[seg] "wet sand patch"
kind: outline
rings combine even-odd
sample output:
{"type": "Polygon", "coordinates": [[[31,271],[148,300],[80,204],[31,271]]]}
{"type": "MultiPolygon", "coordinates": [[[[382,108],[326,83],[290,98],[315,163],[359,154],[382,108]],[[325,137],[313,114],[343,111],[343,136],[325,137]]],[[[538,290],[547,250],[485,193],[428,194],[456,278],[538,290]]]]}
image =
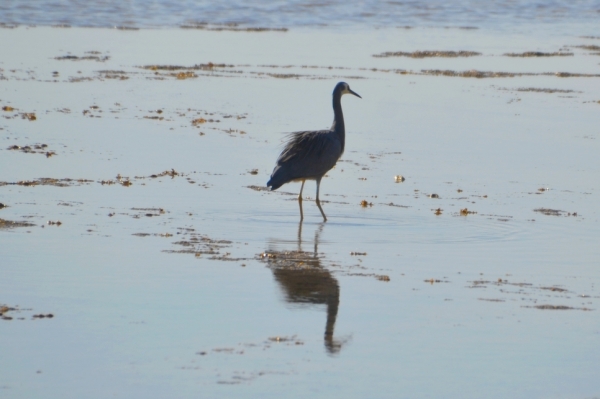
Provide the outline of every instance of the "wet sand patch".
{"type": "Polygon", "coordinates": [[[49,149],[47,144],[34,144],[28,145],[23,146],[17,145],[10,145],[6,150],[17,151],[24,153],[36,154],[42,154],[49,158],[57,154],[55,151],[49,149]]]}
{"type": "Polygon", "coordinates": [[[470,210],[467,208],[463,208],[454,216],[466,216],[474,214],[478,214],[476,213],[478,212],[470,210]]]}
{"type": "Polygon", "coordinates": [[[273,27],[245,27],[240,25],[236,23],[220,24],[212,24],[205,22],[196,22],[198,23],[180,25],[180,29],[190,29],[212,31],[221,32],[219,31],[240,32],[258,33],[263,32],[286,32],[290,29],[283,27],[279,28],[273,27]]]}
{"type": "Polygon", "coordinates": [[[435,50],[431,51],[427,50],[425,51],[403,52],[386,52],[378,54],[372,56],[377,58],[396,57],[423,58],[431,58],[435,57],[444,58],[450,58],[467,57],[480,56],[482,53],[471,51],[441,51],[435,50]]]}
{"type": "MultiPolygon", "coordinates": [[[[82,178],[77,179],[71,178],[40,178],[29,180],[25,180],[13,182],[0,181],[0,187],[10,185],[29,186],[33,187],[38,186],[44,186],[67,187],[87,185],[94,183],[99,184],[103,186],[120,185],[125,187],[129,187],[133,185],[133,181],[151,179],[149,180],[158,179],[164,177],[169,177],[173,179],[176,177],[186,177],[190,183],[197,183],[189,177],[190,173],[177,172],[175,169],[171,169],[158,173],[145,176],[138,176],[130,177],[119,174],[113,179],[104,179],[96,181],[94,180],[82,178]]],[[[199,183],[198,185],[206,188],[209,186],[205,183],[199,183]]],[[[198,172],[191,172],[192,175],[198,172]]]]}
{"type": "Polygon", "coordinates": [[[104,55],[100,52],[96,51],[87,51],[84,56],[77,56],[69,54],[61,56],[54,57],[55,60],[64,61],[64,60],[73,61],[89,61],[104,62],[109,60],[111,56],[104,55]]]}
{"type": "Polygon", "coordinates": [[[337,76],[310,74],[292,73],[262,72],[250,70],[255,67],[277,69],[275,68],[298,69],[306,68],[319,69],[324,71],[341,70],[374,73],[391,73],[407,75],[439,75],[461,77],[488,78],[498,78],[534,76],[579,77],[600,77],[600,74],[591,74],[571,72],[514,72],[492,71],[482,71],[474,69],[465,71],[443,70],[434,69],[417,71],[402,69],[370,68],[361,67],[353,68],[335,66],[281,65],[259,65],[255,66],[247,64],[240,65],[207,63],[188,67],[184,66],[150,65],[139,67],[148,70],[156,69],[151,79],[177,78],[179,72],[161,74],[160,71],[186,71],[191,70],[196,71],[195,77],[246,77],[261,78],[268,77],[280,79],[308,79],[312,80],[337,78],[342,79],[370,79],[364,75],[335,75],[337,76]]]}
{"type": "MultiPolygon", "coordinates": [[[[4,114],[1,116],[5,119],[14,119],[20,116],[22,118],[20,119],[31,121],[36,121],[37,119],[35,112],[18,112],[19,109],[12,106],[7,105],[2,107],[2,111],[9,113],[14,113],[11,115],[4,114]]],[[[0,80],[2,80],[1,77],[0,80]]]]}
{"type": "Polygon", "coordinates": [[[371,202],[366,201],[368,200],[361,200],[359,204],[361,207],[365,208],[369,207],[373,207],[374,204],[371,202]]]}
{"type": "Polygon", "coordinates": [[[531,72],[501,72],[487,71],[471,70],[465,71],[443,70],[436,69],[432,70],[422,70],[419,72],[410,72],[404,71],[399,73],[408,74],[441,76],[472,78],[506,78],[530,76],[552,76],[564,78],[577,77],[595,78],[600,76],[600,74],[571,73],[569,72],[541,72],[537,73],[531,72]]]}
{"type": "Polygon", "coordinates": [[[238,385],[244,383],[248,384],[260,377],[264,376],[273,375],[286,375],[293,374],[292,370],[287,372],[279,370],[261,370],[259,371],[234,371],[228,379],[224,379],[220,374],[216,382],[217,384],[222,385],[238,385]]]}
{"type": "Polygon", "coordinates": [[[525,306],[521,306],[524,308],[533,308],[541,310],[578,310],[587,311],[591,311],[594,310],[589,308],[583,307],[572,307],[564,305],[557,305],[543,304],[545,305],[525,306]]]}
{"type": "Polygon", "coordinates": [[[568,52],[561,52],[563,51],[547,53],[549,52],[529,51],[528,52],[518,53],[506,53],[502,55],[509,57],[519,57],[523,58],[532,57],[555,57],[574,56],[574,53],[568,52]]]}
{"type": "Polygon", "coordinates": [[[486,287],[489,285],[494,285],[496,286],[507,285],[519,287],[533,287],[533,283],[518,283],[510,282],[505,279],[499,278],[495,281],[479,279],[479,280],[470,281],[471,285],[467,288],[486,287]]]}
{"type": "Polygon", "coordinates": [[[86,184],[90,184],[94,182],[93,180],[83,179],[77,179],[65,178],[61,179],[53,178],[40,178],[32,180],[26,180],[14,182],[4,182],[0,181],[0,186],[12,185],[27,186],[45,186],[66,187],[82,185],[86,184]]]}
{"type": "Polygon", "coordinates": [[[554,292],[568,292],[568,290],[563,288],[557,287],[540,287],[541,290],[548,290],[554,292]]]}
{"type": "Polygon", "coordinates": [[[380,281],[387,282],[391,281],[390,277],[388,275],[384,275],[373,273],[341,273],[345,276],[364,277],[372,277],[380,281]]]}
{"type": "Polygon", "coordinates": [[[445,280],[439,279],[432,278],[424,280],[424,282],[429,284],[432,285],[442,283],[450,283],[450,281],[449,280],[445,280]]]}
{"type": "MultiPolygon", "coordinates": [[[[21,308],[18,306],[11,306],[3,304],[0,304],[0,319],[5,321],[18,320],[25,320],[26,318],[20,314],[26,312],[30,312],[33,310],[29,308],[21,308]]],[[[40,313],[31,315],[30,320],[43,319],[51,319],[55,317],[53,313],[40,313]]]]}
{"type": "Polygon", "coordinates": [[[169,233],[143,233],[139,232],[141,233],[134,233],[132,234],[133,236],[142,237],[152,236],[168,238],[173,236],[173,234],[169,233]]]}
{"type": "MultiPolygon", "coordinates": [[[[270,192],[271,190],[266,186],[261,186],[251,185],[249,186],[245,186],[248,188],[252,189],[252,190],[261,192],[262,191],[270,192]]],[[[293,193],[292,193],[288,193],[286,194],[293,195],[293,193]]],[[[278,192],[281,193],[281,192],[282,191],[278,192]]]]}
{"type": "MultiPolygon", "coordinates": [[[[90,76],[71,76],[65,81],[74,82],[114,80],[126,81],[135,76],[145,79],[161,80],[170,79],[184,80],[205,77],[215,78],[232,77],[248,77],[258,79],[270,78],[279,79],[299,79],[316,80],[336,78],[344,80],[355,79],[370,79],[365,73],[390,73],[410,75],[438,75],[460,77],[489,78],[498,78],[532,76],[581,77],[600,77],[600,74],[590,74],[564,71],[560,72],[523,72],[483,71],[475,69],[465,71],[443,70],[424,70],[418,71],[402,69],[394,69],[358,67],[353,68],[335,65],[323,66],[316,65],[236,64],[232,64],[213,62],[207,62],[189,66],[173,64],[150,64],[131,67],[151,72],[151,74],[141,72],[137,73],[120,69],[94,71],[90,76]],[[331,75],[331,71],[357,71],[361,73],[353,75],[331,75]],[[309,74],[299,73],[303,69],[321,70],[324,74],[309,74]],[[274,70],[281,69],[298,69],[287,73],[281,73],[274,70]],[[257,71],[256,68],[272,69],[273,71],[257,71]]],[[[391,57],[432,58],[430,57],[445,58],[471,57],[481,54],[476,52],[462,51],[419,51],[415,52],[390,52],[373,55],[378,58],[391,57]]],[[[561,52],[553,53],[531,52],[522,53],[506,53],[515,58],[538,57],[545,58],[552,57],[567,56],[572,53],[561,52]]],[[[35,74],[29,73],[26,80],[36,80],[35,74]]],[[[6,79],[21,80],[15,76],[6,79]]]]}
{"type": "Polygon", "coordinates": [[[128,215],[134,218],[134,219],[138,219],[144,217],[159,217],[169,212],[162,208],[134,208],[136,207],[130,209],[136,213],[132,214],[128,215]]]}
{"type": "Polygon", "coordinates": [[[533,210],[535,211],[533,212],[543,213],[541,214],[552,216],[573,216],[577,217],[579,213],[575,212],[569,212],[561,210],[546,208],[538,208],[533,210]]]}
{"type": "Polygon", "coordinates": [[[600,45],[578,45],[573,47],[578,48],[580,48],[585,50],[596,51],[600,51],[600,45]]]}
{"type": "Polygon", "coordinates": [[[222,252],[234,246],[232,241],[221,239],[213,239],[206,235],[198,233],[192,228],[178,228],[176,235],[178,240],[171,244],[183,248],[177,249],[168,249],[162,250],[162,252],[169,253],[192,254],[197,258],[203,258],[203,255],[211,255],[207,260],[230,261],[241,261],[251,259],[242,257],[232,257],[232,252],[222,252]]]}
{"type": "Polygon", "coordinates": [[[168,71],[172,72],[177,71],[213,71],[216,69],[234,68],[236,66],[232,64],[218,63],[209,62],[204,64],[196,64],[192,66],[170,65],[156,65],[158,64],[140,66],[137,68],[154,71],[168,71]]]}
{"type": "Polygon", "coordinates": [[[36,225],[34,224],[23,221],[14,221],[3,219],[0,218],[0,229],[7,229],[21,227],[31,227],[36,225]]]}
{"type": "Polygon", "coordinates": [[[282,268],[298,270],[303,270],[311,267],[312,266],[320,266],[320,261],[318,256],[311,252],[298,250],[296,251],[266,251],[257,255],[257,259],[267,262],[267,266],[275,268],[282,268]]]}
{"type": "Polygon", "coordinates": [[[123,80],[127,80],[131,77],[127,76],[130,73],[123,71],[97,71],[98,74],[101,75],[100,78],[107,79],[123,80]]]}
{"type": "MultiPolygon", "coordinates": [[[[180,79],[195,78],[202,76],[211,77],[247,77],[260,78],[269,77],[277,79],[328,79],[332,77],[328,75],[303,74],[299,73],[263,72],[248,69],[254,68],[285,69],[295,68],[298,69],[320,69],[329,71],[334,70],[350,70],[352,68],[332,66],[312,66],[304,65],[300,66],[290,65],[257,65],[241,64],[239,65],[209,62],[204,64],[197,64],[192,66],[170,65],[147,65],[137,67],[145,70],[154,71],[152,79],[163,79],[168,77],[180,79]]],[[[355,76],[338,76],[338,78],[353,79],[366,79],[364,76],[357,75],[355,76]]]]}
{"type": "Polygon", "coordinates": [[[547,93],[551,94],[554,93],[580,93],[582,92],[573,90],[557,89],[546,88],[524,87],[520,87],[518,88],[513,89],[507,88],[498,88],[501,90],[524,92],[547,93]]]}
{"type": "MultiPolygon", "coordinates": [[[[545,298],[558,298],[563,301],[573,301],[580,305],[581,298],[590,298],[590,295],[577,294],[571,290],[560,286],[552,286],[540,285],[524,282],[513,282],[499,277],[496,281],[482,279],[470,281],[466,288],[487,290],[489,288],[495,288],[502,296],[489,298],[479,297],[477,299],[482,301],[493,302],[519,302],[532,303],[520,305],[523,308],[535,308],[543,310],[593,310],[587,307],[582,307],[570,305],[558,305],[538,304],[540,300],[549,301],[545,298]]],[[[593,302],[586,302],[590,304],[593,302]]]]}

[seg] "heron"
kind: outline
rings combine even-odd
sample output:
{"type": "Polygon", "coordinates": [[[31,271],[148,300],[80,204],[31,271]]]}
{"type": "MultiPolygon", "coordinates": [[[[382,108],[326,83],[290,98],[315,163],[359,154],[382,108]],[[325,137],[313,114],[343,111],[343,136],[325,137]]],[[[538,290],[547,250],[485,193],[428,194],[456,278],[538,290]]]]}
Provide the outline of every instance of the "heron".
{"type": "Polygon", "coordinates": [[[329,130],[303,131],[290,133],[284,148],[276,161],[276,165],[267,184],[271,191],[275,190],[289,182],[301,181],[302,183],[298,199],[300,210],[301,222],[303,219],[302,196],[305,180],[316,180],[316,204],[322,214],[324,221],[328,220],[321,206],[319,196],[321,179],[329,170],[333,168],[343,153],[345,145],[345,128],[341,103],[341,97],[345,94],[351,94],[360,98],[363,98],[351,89],[346,82],[339,82],[335,87],[332,93],[334,117],[333,124],[329,130]]]}

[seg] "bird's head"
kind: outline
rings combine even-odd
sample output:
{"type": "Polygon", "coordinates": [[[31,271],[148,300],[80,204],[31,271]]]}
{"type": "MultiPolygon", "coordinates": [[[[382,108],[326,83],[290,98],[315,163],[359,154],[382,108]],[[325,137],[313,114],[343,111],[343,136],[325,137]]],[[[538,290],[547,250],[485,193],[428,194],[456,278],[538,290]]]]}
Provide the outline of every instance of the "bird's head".
{"type": "Polygon", "coordinates": [[[340,96],[344,94],[351,94],[356,96],[360,98],[362,98],[360,95],[350,89],[350,86],[345,82],[339,82],[336,86],[334,90],[333,94],[339,93],[340,96]]]}

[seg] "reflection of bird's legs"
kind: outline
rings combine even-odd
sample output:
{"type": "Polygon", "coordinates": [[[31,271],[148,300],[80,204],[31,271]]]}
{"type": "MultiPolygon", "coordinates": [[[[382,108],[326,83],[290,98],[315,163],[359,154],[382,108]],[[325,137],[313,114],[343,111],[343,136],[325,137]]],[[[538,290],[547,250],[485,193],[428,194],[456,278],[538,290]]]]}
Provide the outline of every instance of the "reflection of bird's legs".
{"type": "Polygon", "coordinates": [[[321,222],[319,228],[315,231],[314,246],[314,256],[316,259],[318,252],[318,247],[320,236],[321,233],[325,224],[325,222],[321,222]]]}
{"type": "Polygon", "coordinates": [[[298,200],[300,212],[300,217],[301,215],[300,221],[304,220],[303,219],[303,218],[302,195],[303,189],[305,182],[305,180],[302,180],[302,183],[300,192],[298,196],[298,200]]]}
{"type": "Polygon", "coordinates": [[[302,220],[300,220],[298,227],[298,251],[301,252],[302,250],[302,220]]]}
{"type": "Polygon", "coordinates": [[[317,178],[319,179],[316,179],[317,188],[316,193],[316,203],[324,219],[324,221],[327,221],[327,219],[323,210],[321,207],[320,201],[319,198],[319,190],[320,186],[321,178],[317,178]]]}

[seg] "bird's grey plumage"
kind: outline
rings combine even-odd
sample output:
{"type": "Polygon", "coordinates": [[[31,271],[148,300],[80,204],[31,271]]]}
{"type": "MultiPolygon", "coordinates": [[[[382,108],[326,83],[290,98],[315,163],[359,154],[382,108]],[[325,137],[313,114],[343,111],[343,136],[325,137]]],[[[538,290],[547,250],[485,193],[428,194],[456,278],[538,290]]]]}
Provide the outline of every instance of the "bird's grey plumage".
{"type": "Polygon", "coordinates": [[[316,179],[322,176],[334,166],[342,154],[343,150],[340,140],[335,137],[332,131],[328,130],[317,131],[295,132],[291,134],[287,143],[278,159],[270,180],[267,184],[274,190],[288,182],[300,179],[316,179]]]}
{"type": "MultiPolygon", "coordinates": [[[[290,134],[287,143],[278,158],[270,179],[266,184],[272,190],[276,190],[284,184],[293,181],[302,181],[302,186],[298,200],[302,201],[302,192],[305,180],[317,180],[317,195],[316,202],[325,221],[326,217],[320,205],[319,196],[319,188],[322,177],[333,167],[344,152],[345,142],[345,128],[341,104],[341,98],[343,94],[352,94],[360,98],[358,94],[352,91],[347,83],[339,82],[334,89],[333,96],[334,120],[330,130],[294,132],[290,134]]],[[[300,206],[301,220],[303,216],[302,210],[300,206]]]]}

